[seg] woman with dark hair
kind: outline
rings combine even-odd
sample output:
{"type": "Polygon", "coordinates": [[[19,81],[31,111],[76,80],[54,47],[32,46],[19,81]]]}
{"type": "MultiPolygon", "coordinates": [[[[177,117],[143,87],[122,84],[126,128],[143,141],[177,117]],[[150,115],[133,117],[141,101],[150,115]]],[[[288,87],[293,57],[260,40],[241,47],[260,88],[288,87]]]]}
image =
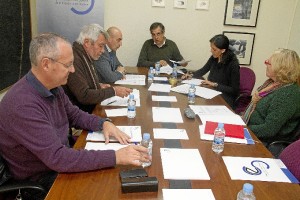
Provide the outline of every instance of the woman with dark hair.
{"type": "MultiPolygon", "coordinates": [[[[206,64],[200,69],[194,72],[193,75],[194,78],[202,78],[202,76],[209,72],[208,79],[203,81],[201,85],[207,85],[213,87],[218,91],[222,92],[222,96],[227,103],[233,108],[234,102],[239,94],[240,78],[240,68],[238,60],[236,56],[229,48],[229,39],[225,35],[219,34],[210,39],[210,44],[212,56],[208,60],[206,64]]],[[[183,75],[183,79],[188,77],[190,75],[183,75]]]]}

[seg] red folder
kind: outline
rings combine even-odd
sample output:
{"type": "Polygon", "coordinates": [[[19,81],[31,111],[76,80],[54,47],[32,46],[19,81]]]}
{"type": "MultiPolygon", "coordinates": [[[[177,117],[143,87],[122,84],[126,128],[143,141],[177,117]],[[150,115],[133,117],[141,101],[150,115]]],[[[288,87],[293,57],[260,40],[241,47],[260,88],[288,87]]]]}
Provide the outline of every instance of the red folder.
{"type": "MultiPolygon", "coordinates": [[[[244,138],[244,127],[242,125],[226,124],[224,122],[224,127],[226,135],[226,136],[236,138],[244,138]]],[[[217,122],[206,121],[206,125],[205,128],[204,133],[209,134],[214,134],[214,130],[217,128],[218,124],[217,122]]]]}

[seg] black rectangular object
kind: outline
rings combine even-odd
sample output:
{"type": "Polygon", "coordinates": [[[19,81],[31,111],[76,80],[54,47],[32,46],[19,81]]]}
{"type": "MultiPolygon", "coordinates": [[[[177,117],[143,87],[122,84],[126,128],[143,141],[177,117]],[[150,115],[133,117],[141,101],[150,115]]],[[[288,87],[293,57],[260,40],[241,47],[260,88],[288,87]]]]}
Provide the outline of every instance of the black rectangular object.
{"type": "Polygon", "coordinates": [[[125,193],[145,192],[157,192],[158,190],[158,181],[156,177],[141,177],[139,178],[127,178],[121,179],[121,184],[122,192],[125,193]]]}
{"type": "Polygon", "coordinates": [[[146,177],[148,176],[147,171],[146,173],[145,169],[141,168],[136,168],[138,169],[134,169],[123,171],[120,172],[120,178],[122,179],[127,178],[131,178],[146,177]]]}

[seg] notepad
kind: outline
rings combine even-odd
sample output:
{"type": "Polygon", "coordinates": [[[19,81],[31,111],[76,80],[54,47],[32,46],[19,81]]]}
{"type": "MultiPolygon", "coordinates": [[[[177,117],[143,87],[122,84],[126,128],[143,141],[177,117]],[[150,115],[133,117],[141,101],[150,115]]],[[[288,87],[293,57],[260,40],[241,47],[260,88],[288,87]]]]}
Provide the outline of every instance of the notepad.
{"type": "MultiPolygon", "coordinates": [[[[244,129],[242,125],[228,124],[224,124],[224,128],[226,133],[226,136],[236,138],[244,138],[244,129]]],[[[214,130],[217,128],[218,124],[217,122],[206,121],[206,123],[204,133],[209,134],[214,134],[214,130]]]]}

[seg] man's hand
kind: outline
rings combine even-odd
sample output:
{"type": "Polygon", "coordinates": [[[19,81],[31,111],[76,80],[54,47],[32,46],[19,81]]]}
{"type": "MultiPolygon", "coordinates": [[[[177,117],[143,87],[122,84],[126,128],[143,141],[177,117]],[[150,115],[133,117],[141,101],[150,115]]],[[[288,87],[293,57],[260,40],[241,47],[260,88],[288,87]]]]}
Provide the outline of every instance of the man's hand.
{"type": "Polygon", "coordinates": [[[121,66],[118,66],[116,70],[122,74],[125,75],[126,73],[125,67],[121,66]]]}
{"type": "Polygon", "coordinates": [[[128,96],[132,91],[132,89],[124,87],[119,86],[115,86],[113,87],[114,89],[117,97],[118,96],[119,96],[123,98],[124,97],[128,96]]]}
{"type": "Polygon", "coordinates": [[[159,62],[161,66],[167,66],[169,64],[164,60],[160,60],[159,62]]]}
{"type": "Polygon", "coordinates": [[[110,87],[112,86],[109,84],[99,83],[101,89],[104,89],[110,87]]]}
{"type": "Polygon", "coordinates": [[[111,122],[105,121],[103,124],[103,133],[105,138],[105,142],[106,144],[109,143],[109,136],[113,136],[122,144],[128,144],[130,141],[130,136],[129,136],[125,133],[120,130],[113,124],[111,122]]]}
{"type": "Polygon", "coordinates": [[[126,147],[118,150],[116,152],[116,164],[121,165],[128,165],[128,164],[136,166],[141,166],[142,164],[142,162],[148,162],[153,159],[148,155],[148,149],[142,146],[136,145],[130,145],[126,147]]]}

